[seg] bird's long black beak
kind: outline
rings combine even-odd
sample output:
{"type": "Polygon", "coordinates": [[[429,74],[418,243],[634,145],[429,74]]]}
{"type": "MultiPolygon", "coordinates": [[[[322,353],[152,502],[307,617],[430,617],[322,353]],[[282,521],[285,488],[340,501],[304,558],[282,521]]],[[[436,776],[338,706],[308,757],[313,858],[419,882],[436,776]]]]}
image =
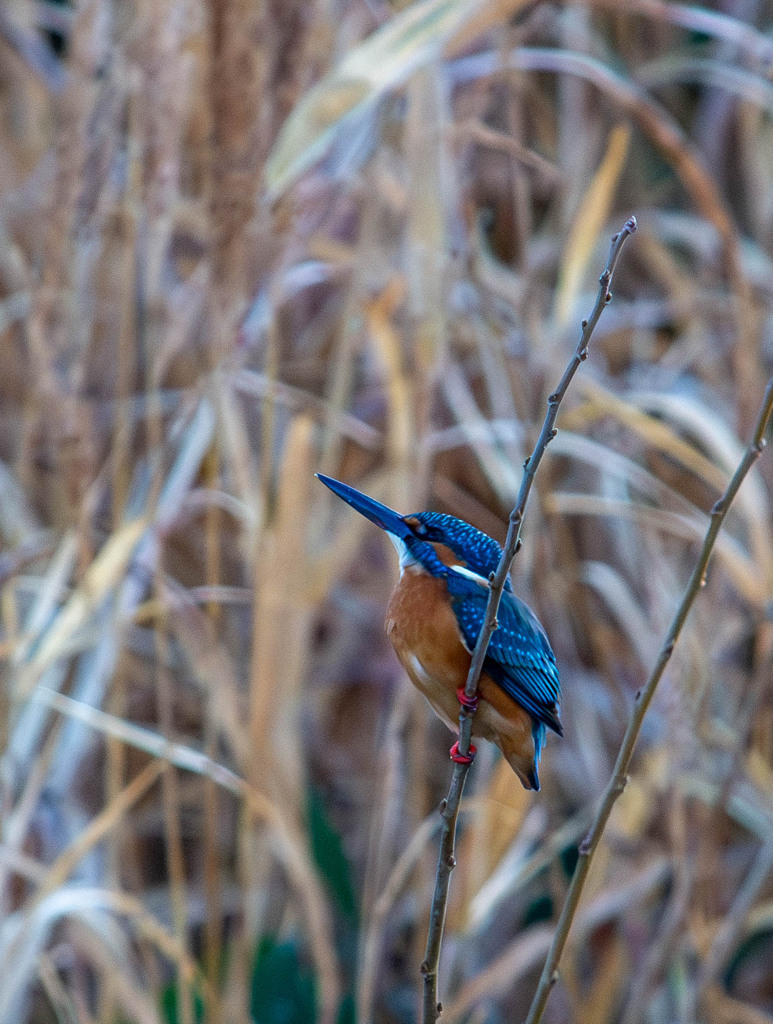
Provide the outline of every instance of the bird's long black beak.
{"type": "Polygon", "coordinates": [[[401,539],[414,536],[411,529],[402,517],[397,512],[350,486],[327,476],[317,473],[317,478],[349,505],[383,530],[401,539]]]}

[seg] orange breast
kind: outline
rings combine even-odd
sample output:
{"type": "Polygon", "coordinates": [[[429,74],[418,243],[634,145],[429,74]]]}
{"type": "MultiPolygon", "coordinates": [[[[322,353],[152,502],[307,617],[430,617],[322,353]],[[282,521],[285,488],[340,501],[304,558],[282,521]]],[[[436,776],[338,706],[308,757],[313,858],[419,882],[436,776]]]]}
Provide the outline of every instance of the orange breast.
{"type": "Polygon", "coordinates": [[[450,606],[445,581],[409,566],[404,571],[390,599],[386,619],[386,631],[403,666],[414,684],[427,697],[437,714],[453,729],[458,722],[459,705],[456,696],[456,689],[464,685],[470,662],[470,655],[463,646],[455,616],[450,606]]]}
{"type": "MultiPolygon", "coordinates": [[[[458,731],[459,704],[455,691],[465,684],[472,656],[463,645],[458,625],[448,597],[445,581],[411,566],[407,566],[390,599],[386,619],[386,630],[400,661],[413,683],[426,697],[437,714],[454,732],[458,731]]],[[[480,704],[473,721],[473,734],[496,743],[525,786],[531,789],[530,774],[534,767],[534,749],[531,717],[484,672],[479,683],[480,704]]]]}

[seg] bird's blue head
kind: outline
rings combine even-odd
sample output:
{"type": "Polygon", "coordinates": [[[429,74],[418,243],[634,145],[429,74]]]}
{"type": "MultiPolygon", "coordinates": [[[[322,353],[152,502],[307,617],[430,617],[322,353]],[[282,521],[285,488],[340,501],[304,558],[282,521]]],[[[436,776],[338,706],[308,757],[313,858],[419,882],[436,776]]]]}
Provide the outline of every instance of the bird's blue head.
{"type": "MultiPolygon", "coordinates": [[[[320,480],[351,506],[394,538],[397,547],[433,575],[444,575],[449,566],[460,565],[486,580],[497,568],[502,552],[500,545],[492,538],[461,520],[451,516],[430,511],[404,516],[350,486],[318,473],[320,480]]],[[[508,578],[505,588],[512,589],[508,578]]]]}
{"type": "MultiPolygon", "coordinates": [[[[431,544],[441,560],[447,565],[460,565],[487,580],[492,572],[496,572],[503,550],[497,541],[463,521],[452,516],[436,512],[427,511],[406,517],[406,521],[412,524],[414,533],[431,544]]],[[[506,588],[511,589],[509,577],[506,582],[506,588]]]]}

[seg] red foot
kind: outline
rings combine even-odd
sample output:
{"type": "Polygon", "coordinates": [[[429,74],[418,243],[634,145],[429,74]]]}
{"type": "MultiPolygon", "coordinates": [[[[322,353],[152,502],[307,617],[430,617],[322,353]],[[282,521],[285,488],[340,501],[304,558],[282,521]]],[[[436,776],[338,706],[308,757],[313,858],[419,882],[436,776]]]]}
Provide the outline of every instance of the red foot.
{"type": "Polygon", "coordinates": [[[457,740],[450,750],[450,757],[454,762],[462,764],[470,764],[473,762],[476,752],[476,747],[470,743],[470,751],[468,756],[462,755],[459,751],[459,744],[457,740]]]}
{"type": "Polygon", "coordinates": [[[463,686],[456,689],[457,696],[460,703],[463,707],[473,712],[477,711],[478,703],[478,696],[477,692],[471,697],[467,697],[464,686],[463,686]]]}

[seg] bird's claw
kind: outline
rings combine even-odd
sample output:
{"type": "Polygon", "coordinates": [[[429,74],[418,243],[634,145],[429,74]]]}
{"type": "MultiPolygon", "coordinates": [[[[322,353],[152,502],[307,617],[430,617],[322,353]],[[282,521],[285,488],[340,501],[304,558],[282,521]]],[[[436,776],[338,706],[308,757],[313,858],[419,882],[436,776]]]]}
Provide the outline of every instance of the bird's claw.
{"type": "Polygon", "coordinates": [[[471,764],[475,758],[476,752],[476,747],[470,743],[469,751],[469,755],[464,755],[460,753],[458,739],[450,750],[450,759],[456,763],[463,764],[471,764]]]}
{"type": "Polygon", "coordinates": [[[457,688],[457,696],[460,703],[464,708],[472,712],[476,712],[478,705],[478,696],[477,692],[471,697],[467,696],[464,686],[457,688]]]}

